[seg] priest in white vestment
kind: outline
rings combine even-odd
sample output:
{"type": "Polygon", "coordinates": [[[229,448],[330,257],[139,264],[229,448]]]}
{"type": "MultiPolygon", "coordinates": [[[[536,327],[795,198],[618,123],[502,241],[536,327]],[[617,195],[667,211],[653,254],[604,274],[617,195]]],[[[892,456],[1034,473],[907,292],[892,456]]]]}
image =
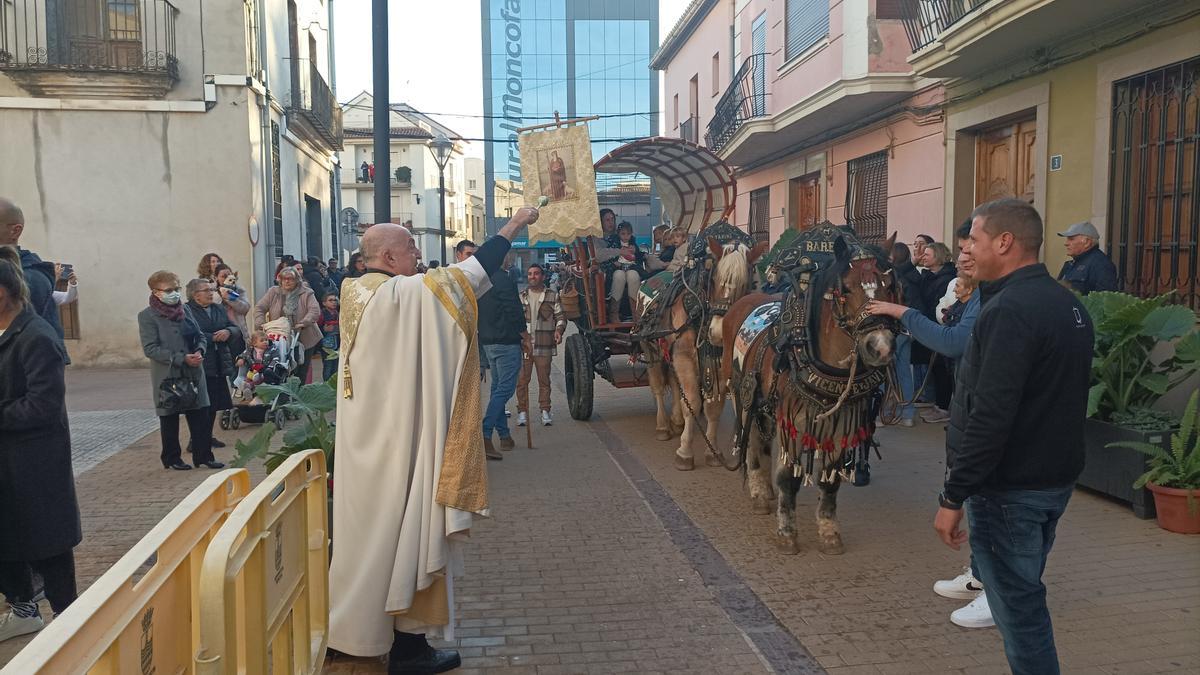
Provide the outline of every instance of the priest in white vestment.
{"type": "Polygon", "coordinates": [[[488,514],[487,470],[482,447],[479,353],[477,341],[477,299],[491,287],[488,280],[509,251],[512,239],[539,215],[536,209],[526,206],[472,257],[452,266],[416,273],[419,252],[408,229],[388,223],[370,226],[360,244],[368,273],[343,281],[335,463],[334,467],[333,556],[330,572],[330,648],[355,656],[389,655],[389,672],[443,672],[460,665],[458,653],[432,649],[424,636],[452,639],[454,611],[453,578],[462,564],[457,548],[469,532],[474,516],[488,514]]]}

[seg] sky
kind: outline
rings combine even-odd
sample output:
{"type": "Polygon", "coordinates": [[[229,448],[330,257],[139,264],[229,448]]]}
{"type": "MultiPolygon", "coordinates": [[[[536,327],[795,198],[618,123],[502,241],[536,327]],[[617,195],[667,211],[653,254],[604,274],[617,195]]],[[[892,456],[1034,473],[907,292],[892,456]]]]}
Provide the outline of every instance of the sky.
{"type": "MultiPolygon", "coordinates": [[[[450,113],[463,116],[436,115],[435,119],[468,138],[482,138],[483,125],[482,114],[482,66],[479,0],[429,0],[398,2],[394,0],[389,4],[390,98],[393,103],[407,103],[419,110],[430,113],[450,113]]],[[[343,103],[362,92],[372,90],[371,33],[371,0],[336,0],[334,20],[337,98],[343,103]]],[[[669,32],[691,0],[659,0],[660,40],[669,32]]],[[[473,143],[468,153],[482,157],[482,143],[473,143]]]]}

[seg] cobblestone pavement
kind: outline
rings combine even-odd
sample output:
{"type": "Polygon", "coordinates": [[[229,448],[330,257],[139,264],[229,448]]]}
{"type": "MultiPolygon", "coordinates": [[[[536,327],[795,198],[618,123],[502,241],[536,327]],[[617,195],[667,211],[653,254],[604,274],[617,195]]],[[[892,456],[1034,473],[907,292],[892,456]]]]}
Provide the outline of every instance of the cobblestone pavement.
{"type": "MultiPolygon", "coordinates": [[[[702,466],[692,473],[678,473],[669,464],[674,444],[654,441],[649,390],[617,390],[597,380],[596,416],[587,424],[569,420],[556,366],[556,426],[533,429],[535,449],[527,450],[517,429],[518,448],[490,466],[495,517],[480,523],[467,550],[467,576],[458,584],[459,640],[466,672],[515,673],[657,672],[732,673],[827,671],[831,673],[1007,673],[999,637],[995,629],[967,630],[949,624],[948,614],[962,603],[933,595],[932,581],[959,573],[966,557],[942,547],[929,527],[942,468],[941,430],[930,426],[881,431],[884,459],[874,463],[872,486],[844,488],[839,502],[846,554],[828,557],[815,552],[814,490],[801,492],[799,528],[803,550],[798,556],[782,556],[772,547],[773,517],[751,515],[739,475],[702,466]]],[[[1132,516],[1127,508],[1080,490],[1067,510],[1045,576],[1065,673],[1199,672],[1200,651],[1200,537],[1174,536],[1132,516]]],[[[85,588],[207,475],[207,471],[167,472],[158,467],[156,433],[98,463],[77,479],[86,539],[77,552],[81,588],[85,588]]],[[[105,407],[85,400],[96,394],[115,410],[137,409],[145,371],[114,376],[109,370],[71,383],[72,412],[105,407]],[[106,378],[110,384],[80,398],[90,381],[106,378]]],[[[378,659],[337,659],[325,671],[336,674],[385,672],[378,659]]],[[[27,640],[0,642],[0,665],[4,664],[27,640]]],[[[227,440],[252,434],[256,427],[221,434],[227,440]]],[[[731,429],[727,414],[720,438],[731,429]]]]}

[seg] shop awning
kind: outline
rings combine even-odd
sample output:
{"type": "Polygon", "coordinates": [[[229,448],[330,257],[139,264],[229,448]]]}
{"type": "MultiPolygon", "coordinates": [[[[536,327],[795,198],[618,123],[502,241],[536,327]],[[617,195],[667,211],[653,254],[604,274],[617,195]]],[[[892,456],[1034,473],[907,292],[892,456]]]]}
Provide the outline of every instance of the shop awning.
{"type": "Polygon", "coordinates": [[[732,215],[736,197],[736,181],[730,168],[718,157],[707,149],[681,139],[666,137],[654,137],[631,142],[610,152],[595,163],[595,171],[599,173],[630,173],[639,172],[653,179],[663,207],[664,215],[674,226],[686,228],[688,232],[695,233],[709,225],[732,215]]]}

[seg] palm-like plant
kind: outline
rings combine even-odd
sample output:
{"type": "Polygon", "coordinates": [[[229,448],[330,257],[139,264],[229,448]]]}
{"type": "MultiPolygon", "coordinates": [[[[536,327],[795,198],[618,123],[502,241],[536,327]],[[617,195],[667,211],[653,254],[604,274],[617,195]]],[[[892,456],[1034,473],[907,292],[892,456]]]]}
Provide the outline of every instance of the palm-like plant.
{"type": "Polygon", "coordinates": [[[1149,483],[1163,487],[1188,490],[1189,510],[1194,514],[1197,508],[1195,494],[1200,488],[1200,415],[1197,410],[1200,405],[1200,392],[1193,392],[1189,400],[1178,431],[1171,436],[1170,451],[1152,444],[1141,442],[1111,442],[1107,447],[1126,447],[1148,455],[1150,468],[1134,484],[1134,489],[1141,489],[1149,483]]]}

